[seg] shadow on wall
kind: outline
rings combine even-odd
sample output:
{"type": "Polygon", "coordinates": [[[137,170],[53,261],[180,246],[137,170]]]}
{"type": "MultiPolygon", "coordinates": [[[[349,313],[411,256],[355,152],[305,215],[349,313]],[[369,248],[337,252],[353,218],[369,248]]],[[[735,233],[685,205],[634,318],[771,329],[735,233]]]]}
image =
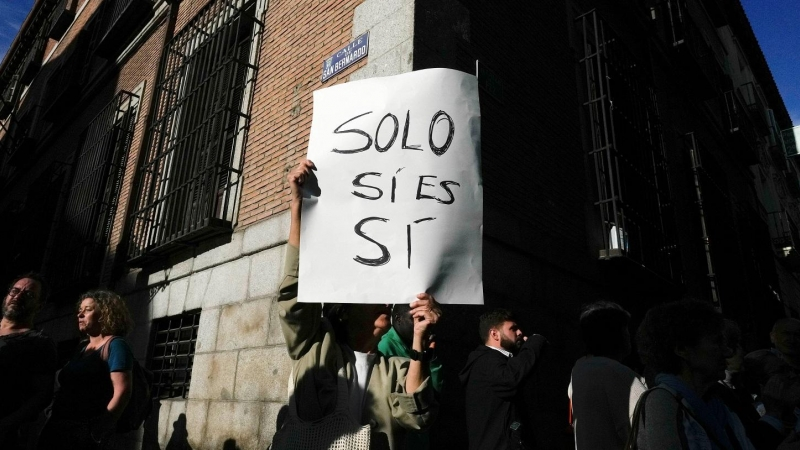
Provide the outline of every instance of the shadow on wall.
{"type": "MultiPolygon", "coordinates": [[[[159,418],[161,410],[161,402],[155,399],[151,414],[145,422],[141,450],[162,450],[158,441],[158,434],[159,418]]],[[[193,450],[188,441],[187,421],[186,415],[181,413],[172,425],[172,433],[166,445],[165,450],[193,450]]],[[[229,447],[225,446],[224,448],[237,448],[235,447],[229,447]]]]}
{"type": "MultiPolygon", "coordinates": [[[[173,424],[173,429],[172,434],[166,446],[166,450],[192,450],[192,448],[188,442],[188,432],[186,426],[186,415],[182,413],[178,417],[178,418],[173,424]]],[[[227,440],[224,448],[227,448],[227,440]]]]}
{"type": "Polygon", "coordinates": [[[236,440],[234,439],[227,439],[223,444],[222,450],[239,450],[241,449],[236,445],[236,440]]]}

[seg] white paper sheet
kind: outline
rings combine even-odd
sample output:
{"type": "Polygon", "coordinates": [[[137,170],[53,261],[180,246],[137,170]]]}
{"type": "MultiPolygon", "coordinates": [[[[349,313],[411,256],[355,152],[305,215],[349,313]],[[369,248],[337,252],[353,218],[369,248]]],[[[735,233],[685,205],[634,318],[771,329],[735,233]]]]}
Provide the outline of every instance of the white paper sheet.
{"type": "Polygon", "coordinates": [[[306,184],[301,227],[299,302],[410,303],[417,293],[429,292],[441,303],[483,304],[482,258],[483,197],[480,170],[480,116],[477,79],[472,75],[448,69],[430,69],[396,76],[355,81],[316,91],[308,156],[317,166],[316,179],[306,184]]]}

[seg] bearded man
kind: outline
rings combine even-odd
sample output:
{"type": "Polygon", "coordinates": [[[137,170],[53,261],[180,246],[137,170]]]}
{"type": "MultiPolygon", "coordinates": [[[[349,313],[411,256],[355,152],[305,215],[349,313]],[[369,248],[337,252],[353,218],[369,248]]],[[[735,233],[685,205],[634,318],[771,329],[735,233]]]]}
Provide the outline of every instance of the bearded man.
{"type": "Polygon", "coordinates": [[[467,426],[470,450],[519,449],[526,448],[521,438],[523,426],[520,413],[521,407],[517,403],[523,382],[532,372],[539,359],[546,340],[543,336],[536,334],[525,337],[510,312],[503,309],[497,309],[481,316],[479,326],[480,339],[484,342],[469,355],[467,363],[459,376],[466,389],[465,397],[467,426]]]}
{"type": "Polygon", "coordinates": [[[46,286],[41,276],[34,273],[29,273],[16,278],[10,285],[2,305],[2,318],[0,322],[0,385],[5,387],[0,404],[0,442],[3,449],[24,448],[30,436],[26,436],[27,424],[34,421],[39,413],[51,401],[56,363],[56,347],[54,341],[33,328],[34,318],[41,306],[41,302],[46,294],[46,286]]]}

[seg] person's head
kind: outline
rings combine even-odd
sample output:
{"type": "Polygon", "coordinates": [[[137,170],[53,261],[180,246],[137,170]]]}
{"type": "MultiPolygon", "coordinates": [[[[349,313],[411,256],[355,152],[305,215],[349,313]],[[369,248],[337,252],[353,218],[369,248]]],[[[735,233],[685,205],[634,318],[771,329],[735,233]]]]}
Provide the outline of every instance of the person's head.
{"type": "Polygon", "coordinates": [[[103,335],[108,336],[125,336],[133,327],[133,323],[125,301],[116,293],[106,290],[93,290],[81,295],[77,308],[78,327],[81,333],[91,336],[103,335]]]}
{"type": "Polygon", "coordinates": [[[375,338],[375,347],[380,338],[388,331],[391,325],[390,318],[391,310],[387,304],[364,304],[340,303],[338,304],[326,304],[323,310],[323,314],[333,326],[337,339],[354,349],[360,345],[357,341],[371,340],[375,338]]]}
{"type": "Polygon", "coordinates": [[[793,358],[800,358],[800,320],[792,318],[783,318],[776,321],[770,334],[771,341],[777,350],[786,356],[793,358]]]}
{"type": "Polygon", "coordinates": [[[47,297],[47,286],[42,276],[37,273],[30,272],[15,278],[9,285],[8,290],[2,305],[2,313],[4,318],[16,322],[31,324],[35,315],[39,311],[42,301],[47,297]]]}
{"type": "Polygon", "coordinates": [[[659,305],[649,310],[639,328],[637,335],[638,350],[643,361],[653,373],[668,373],[691,378],[696,381],[706,383],[725,378],[726,358],[731,356],[731,350],[726,346],[723,334],[724,323],[722,315],[708,302],[692,300],[686,300],[659,305]]]}
{"type": "Polygon", "coordinates": [[[628,326],[631,315],[619,305],[613,302],[599,301],[586,306],[580,316],[580,326],[582,337],[588,353],[597,356],[603,356],[619,360],[624,359],[631,352],[630,334],[628,326]]]}
{"type": "Polygon", "coordinates": [[[392,309],[392,326],[397,333],[406,345],[410,348],[413,342],[414,322],[411,312],[410,304],[395,304],[392,309]]]}
{"type": "Polygon", "coordinates": [[[724,319],[723,334],[726,344],[733,352],[732,356],[727,359],[727,369],[735,372],[741,370],[744,356],[744,350],[741,344],[741,331],[738,325],[735,321],[726,318],[724,319]]]}
{"type": "Polygon", "coordinates": [[[487,346],[498,347],[511,352],[518,350],[524,342],[524,338],[521,330],[514,319],[510,311],[503,309],[495,309],[482,315],[479,320],[479,333],[482,340],[487,346]]]}

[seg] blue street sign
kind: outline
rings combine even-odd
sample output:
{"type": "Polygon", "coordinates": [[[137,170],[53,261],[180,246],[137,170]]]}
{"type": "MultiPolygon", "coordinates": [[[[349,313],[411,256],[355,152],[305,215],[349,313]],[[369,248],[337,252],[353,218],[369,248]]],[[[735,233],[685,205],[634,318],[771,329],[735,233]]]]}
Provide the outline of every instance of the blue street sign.
{"type": "Polygon", "coordinates": [[[346,46],[339,50],[324,61],[321,81],[324,82],[342,71],[356,62],[367,56],[368,52],[369,36],[369,31],[357,37],[346,46]]]}

